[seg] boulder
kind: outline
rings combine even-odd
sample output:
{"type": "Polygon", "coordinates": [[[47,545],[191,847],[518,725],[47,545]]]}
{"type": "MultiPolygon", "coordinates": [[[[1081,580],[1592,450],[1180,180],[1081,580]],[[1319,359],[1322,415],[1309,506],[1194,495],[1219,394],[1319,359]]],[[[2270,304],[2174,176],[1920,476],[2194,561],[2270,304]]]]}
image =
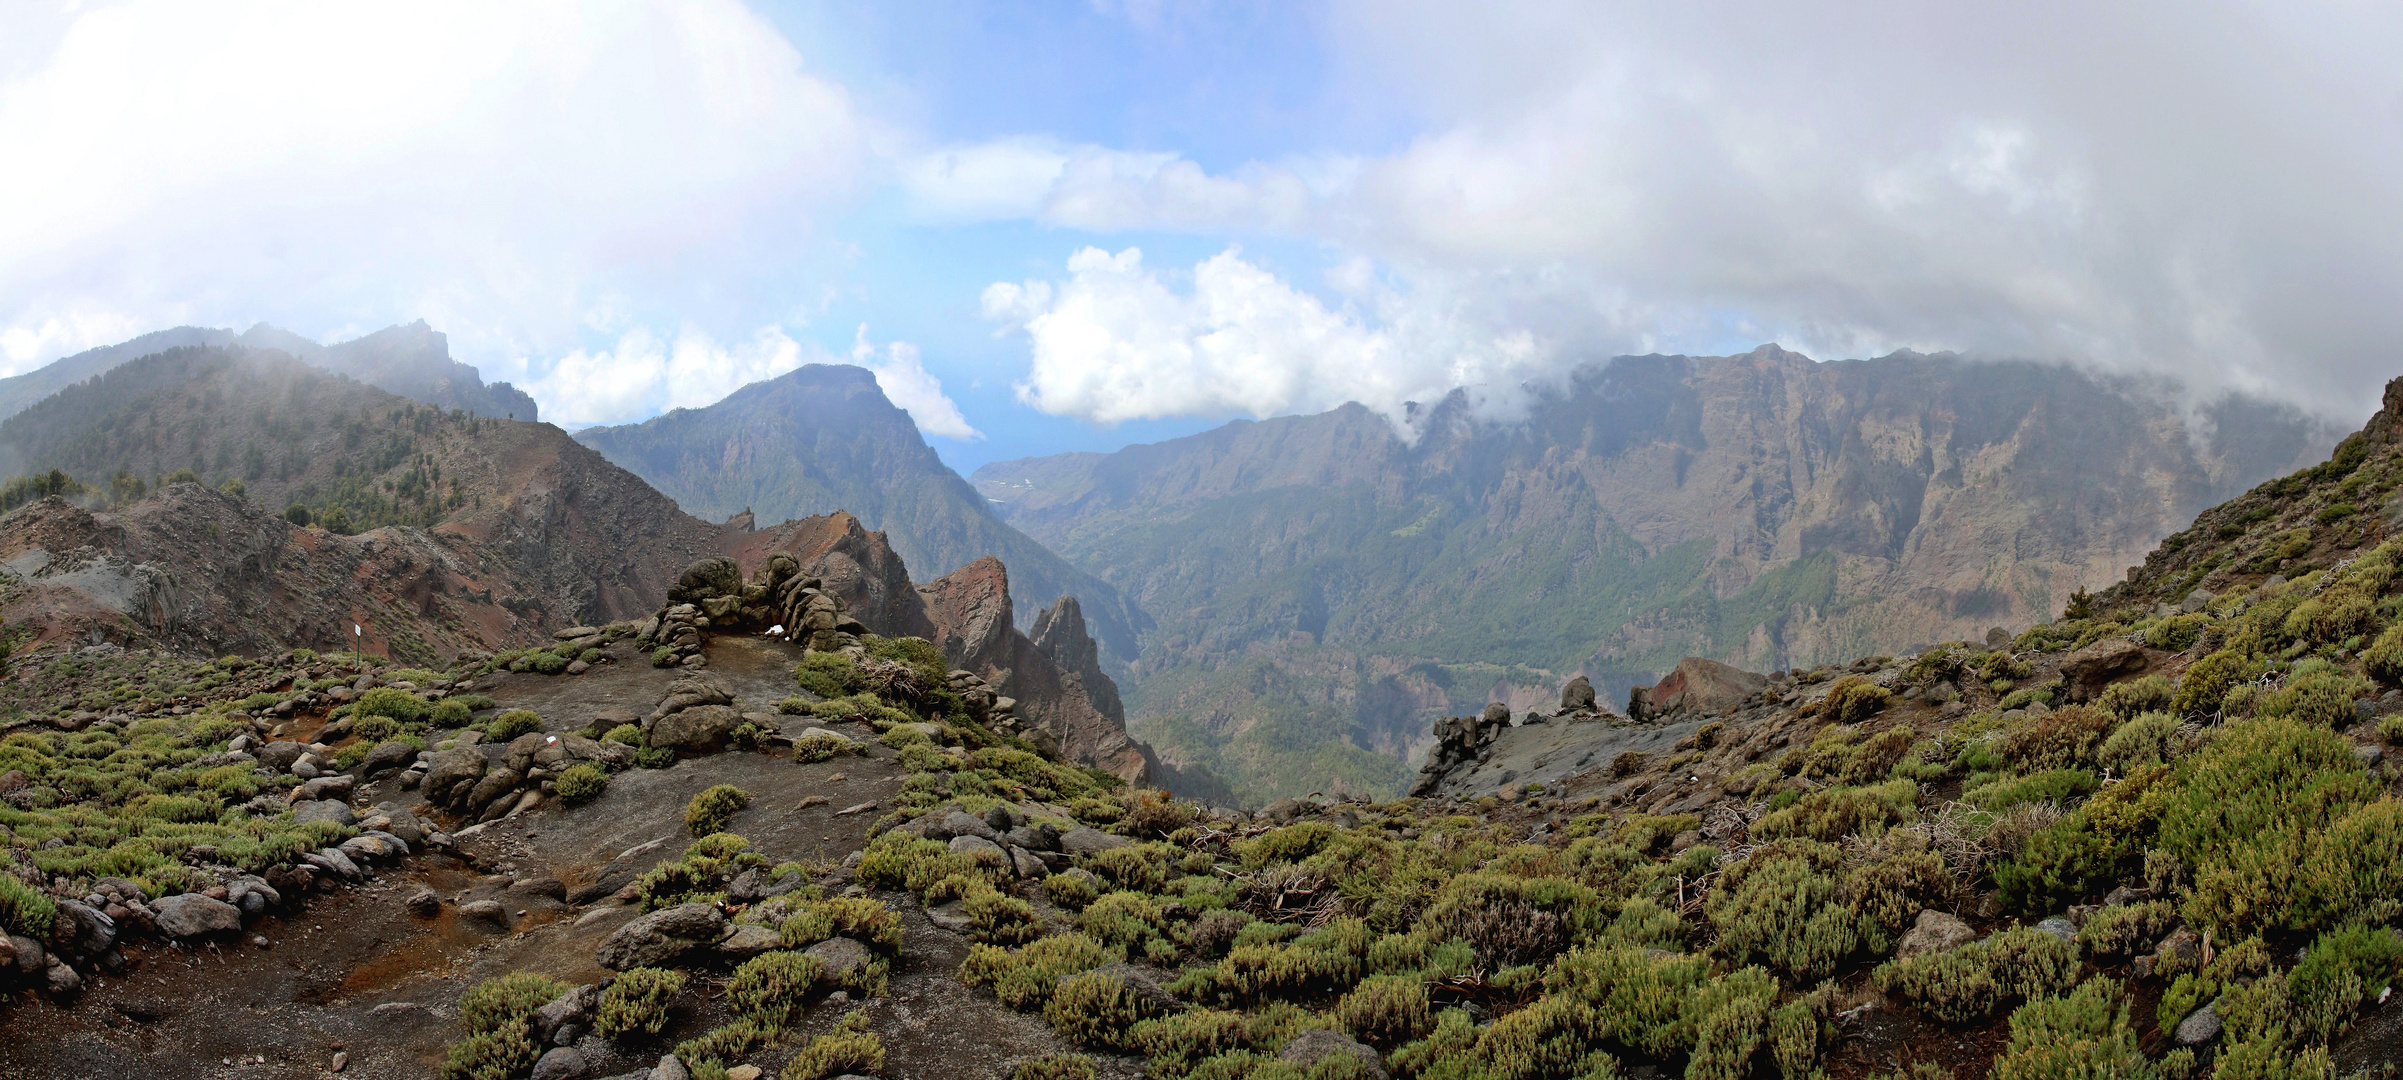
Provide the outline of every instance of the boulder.
{"type": "Polygon", "coordinates": [[[1084,856],[1115,848],[1129,846],[1131,842],[1125,838],[1083,826],[1078,827],[1060,835],[1059,850],[1074,855],[1084,856]]]}
{"type": "Polygon", "coordinates": [[[152,903],[161,932],[176,938],[191,938],[239,931],[242,927],[242,912],[236,906],[195,893],[187,893],[162,898],[152,903]]]}
{"type": "Polygon", "coordinates": [[[1375,1050],[1338,1032],[1326,1030],[1305,1031],[1287,1041],[1277,1053],[1280,1060],[1305,1069],[1330,1055],[1345,1054],[1360,1060],[1359,1075],[1384,1080],[1389,1076],[1381,1058],[1375,1050]]]}
{"type": "Polygon", "coordinates": [[[743,960],[777,948],[780,943],[780,935],[774,927],[745,924],[735,926],[725,939],[716,943],[713,951],[730,960],[743,960]]]}
{"type": "Polygon", "coordinates": [[[805,950],[806,955],[816,958],[823,966],[823,974],[828,981],[843,985],[855,985],[856,979],[866,971],[873,959],[868,949],[861,943],[849,938],[838,936],[816,943],[805,950]]]}
{"type": "Polygon", "coordinates": [[[99,909],[81,901],[63,900],[57,903],[58,914],[66,919],[71,926],[70,935],[61,942],[74,954],[88,957],[103,953],[114,947],[119,936],[117,922],[99,909]]]}
{"type": "Polygon", "coordinates": [[[2074,945],[2077,937],[2077,928],[2067,917],[2055,916],[2040,921],[2034,928],[2039,932],[2049,934],[2074,945]]]}
{"type": "Polygon", "coordinates": [[[305,746],[297,741],[277,741],[268,743],[255,753],[260,764],[278,773],[289,771],[305,751],[305,746]]]}
{"type": "Polygon", "coordinates": [[[1962,920],[1948,913],[1924,909],[1917,917],[1915,925],[1904,934],[1896,949],[1896,960],[1947,951],[1976,941],[1979,935],[1962,920]]]}
{"type": "Polygon", "coordinates": [[[505,928],[511,923],[506,906],[496,900],[487,899],[466,902],[458,905],[457,912],[461,918],[485,921],[505,928]]]}
{"type": "Polygon", "coordinates": [[[613,970],[623,971],[638,967],[662,966],[694,949],[715,943],[724,933],[726,918],[713,904],[690,903],[655,911],[630,921],[613,933],[596,951],[595,961],[613,970]]]}
{"type": "Polygon", "coordinates": [[[430,760],[426,774],[421,783],[421,789],[429,800],[440,802],[445,801],[450,791],[462,782],[472,783],[484,777],[488,767],[487,759],[481,751],[467,746],[449,750],[436,752],[430,760]]]}
{"type": "Polygon", "coordinates": [[[983,837],[971,835],[957,835],[948,842],[952,853],[966,855],[980,865],[1009,868],[1015,867],[1014,861],[1007,851],[992,841],[983,837]]]}
{"type": "Polygon", "coordinates": [[[2192,1047],[2206,1044],[2216,1039],[2221,1033],[2223,1025],[2221,1018],[2213,1005],[2205,1005],[2183,1019],[2174,1030],[2172,1038],[2174,1045],[2181,1047],[2192,1047]]]}
{"type": "Polygon", "coordinates": [[[733,558],[723,556],[713,556],[697,560],[686,567],[668,593],[668,604],[693,603],[709,598],[739,595],[743,585],[739,567],[733,558]]]}
{"type": "Polygon", "coordinates": [[[495,803],[518,786],[524,778],[522,773],[506,769],[499,769],[486,773],[471,789],[465,803],[470,811],[481,811],[495,803]]]}
{"type": "Polygon", "coordinates": [[[704,670],[688,670],[679,675],[669,686],[668,691],[646,721],[653,721],[673,713],[699,705],[730,705],[736,700],[732,689],[718,674],[704,670]]]}
{"type": "MultiPolygon", "coordinates": [[[[356,790],[357,778],[349,775],[330,775],[308,780],[298,788],[292,799],[294,803],[330,799],[347,801],[356,790]]],[[[414,750],[410,756],[414,759],[414,750]]]]}
{"type": "Polygon", "coordinates": [[[362,761],[359,770],[361,776],[373,778],[388,772],[404,768],[415,761],[420,750],[408,743],[394,740],[381,743],[371,750],[362,761]]]}
{"type": "Polygon", "coordinates": [[[647,725],[646,736],[650,746],[695,750],[706,750],[720,746],[744,721],[736,709],[720,704],[691,706],[660,718],[647,725]]]}
{"type": "Polygon", "coordinates": [[[1559,709],[1562,713],[1589,711],[1596,707],[1596,694],[1590,681],[1586,676],[1581,674],[1570,680],[1563,689],[1560,696],[1559,709]]]}
{"type": "Polygon", "coordinates": [[[2142,647],[2124,638],[2111,638],[2096,642],[2071,654],[2061,662],[2060,671],[2074,700],[2086,700],[2101,692],[2110,682],[2143,673],[2151,661],[2142,647]]]}
{"type": "Polygon", "coordinates": [[[581,1052],[571,1047],[556,1047],[545,1052],[537,1062],[531,1075],[533,1080],[578,1080],[586,1075],[589,1067],[581,1052]]]}
{"type": "Polygon", "coordinates": [[[296,823],[305,823],[315,821],[330,821],[343,826],[355,825],[357,821],[355,813],[346,803],[334,800],[316,800],[295,803],[292,807],[293,818],[296,823]]]}

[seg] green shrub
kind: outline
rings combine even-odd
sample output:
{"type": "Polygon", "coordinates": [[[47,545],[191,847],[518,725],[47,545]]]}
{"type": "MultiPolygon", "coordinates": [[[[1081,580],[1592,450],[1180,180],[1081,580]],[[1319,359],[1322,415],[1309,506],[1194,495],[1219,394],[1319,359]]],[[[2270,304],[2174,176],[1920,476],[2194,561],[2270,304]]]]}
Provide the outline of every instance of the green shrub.
{"type": "Polygon", "coordinates": [[[2332,1040],[2344,1031],[2360,1008],[2379,999],[2403,970],[2403,944],[2391,930],[2351,926],[2321,934],[2286,977],[2286,991],[2300,1026],[2320,1041],[2332,1040]]]}
{"type": "Polygon", "coordinates": [[[2193,645],[2206,632],[2212,621],[2208,614],[2198,612],[2173,615],[2161,619],[2145,630],[2146,643],[2156,648],[2171,651],[2183,651],[2193,645]]]}
{"type": "Polygon", "coordinates": [[[779,944],[786,949],[803,948],[837,935],[849,937],[887,955],[898,955],[903,946],[904,932],[900,917],[880,901],[867,897],[838,897],[805,902],[779,926],[779,944]]]}
{"type": "Polygon", "coordinates": [[[654,968],[636,968],[621,974],[602,994],[594,1030],[604,1038],[615,1039],[636,1033],[655,1036],[665,1029],[669,1021],[669,1003],[686,985],[686,975],[673,970],[654,968]]]}
{"type": "Polygon", "coordinates": [[[1474,872],[1457,876],[1444,885],[1425,917],[1428,925],[1472,946],[1481,960],[1504,966],[1536,962],[1554,955],[1601,928],[1606,912],[1594,890],[1577,882],[1547,877],[1521,877],[1501,873],[1474,872]]]}
{"type": "Polygon", "coordinates": [[[1094,1060],[1086,1055],[1071,1053],[1055,1053],[1019,1061],[1010,1072],[1009,1080],[1094,1080],[1097,1074],[1094,1060]]]}
{"type": "Polygon", "coordinates": [[[678,756],[672,747],[644,747],[635,754],[635,764],[639,767],[647,769],[665,769],[675,765],[678,756]]]}
{"type": "Polygon", "coordinates": [[[486,729],[487,738],[495,741],[506,742],[527,734],[542,731],[542,719],[533,710],[513,709],[501,713],[489,722],[486,729]]]}
{"type": "Polygon", "coordinates": [[[855,1011],[846,1015],[829,1034],[818,1036],[793,1057],[781,1074],[782,1080],[818,1080],[844,1074],[871,1074],[882,1069],[886,1053],[879,1037],[868,1029],[868,1017],[864,1011],[855,1011]]]}
{"type": "Polygon", "coordinates": [[[404,727],[421,728],[434,710],[433,706],[410,692],[391,687],[374,687],[364,692],[353,705],[352,716],[357,717],[380,716],[389,718],[404,727]]]}
{"type": "Polygon", "coordinates": [[[441,1080],[513,1080],[528,1073],[540,1057],[542,1050],[533,1040],[529,1027],[522,1019],[494,1031],[475,1034],[449,1047],[440,1074],[441,1080]]]}
{"type": "Polygon", "coordinates": [[[659,646],[653,650],[650,656],[650,664],[656,668],[665,668],[673,666],[678,663],[678,654],[674,648],[667,646],[659,646]]]}
{"type": "Polygon", "coordinates": [[[695,796],[688,802],[685,817],[688,830],[695,838],[725,831],[725,827],[735,814],[750,805],[750,795],[734,785],[720,784],[706,789],[695,796]]]}
{"type": "Polygon", "coordinates": [[[2403,683],[2403,621],[2398,621],[2380,633],[2362,654],[2365,671],[2388,685],[2403,683]]]}
{"type": "Polygon", "coordinates": [[[2208,745],[2181,760],[2161,802],[2160,844],[2193,871],[2193,883],[2184,907],[2190,921],[2228,933],[2253,928],[2309,929],[2347,915],[2318,906],[2337,901],[2322,880],[2356,869],[2325,859],[2341,818],[2375,799],[2379,785],[2365,775],[2347,740],[2323,728],[2287,719],[2267,719],[2226,725],[2208,745]]]}
{"type": "Polygon", "coordinates": [[[801,952],[777,950],[760,954],[739,966],[726,983],[726,1003],[737,1015],[774,1028],[790,1027],[806,1008],[805,998],[823,974],[823,963],[801,952]]]}
{"type": "Polygon", "coordinates": [[[643,745],[643,737],[641,729],[638,725],[628,723],[616,725],[603,734],[602,739],[608,741],[614,741],[628,746],[639,747],[643,745]]]}
{"type": "Polygon", "coordinates": [[[1856,724],[1883,709],[1892,696],[1891,691],[1862,676],[1848,675],[1836,681],[1826,695],[1803,710],[1805,715],[1816,715],[1830,722],[1840,724],[1856,724]]]}
{"type": "Polygon", "coordinates": [[[514,972],[481,983],[464,994],[459,1003],[460,1020],[471,1034],[486,1034],[525,1020],[537,1009],[572,989],[570,985],[533,972],[514,972]]]}
{"type": "Polygon", "coordinates": [[[1134,1025],[1154,1015],[1154,1005],[1115,976],[1095,970],[1060,979],[1044,1009],[1045,1020],[1061,1035],[1082,1044],[1115,1049],[1132,1049],[1130,1038],[1134,1025]]]}
{"type": "Polygon", "coordinates": [[[1045,1005],[1060,978],[1089,970],[1111,961],[1112,954],[1090,938],[1074,933],[1048,936],[1015,950],[982,944],[972,944],[957,976],[968,987],[991,985],[1001,1003],[1017,1010],[1045,1005]]]}
{"type": "Polygon", "coordinates": [[[2166,712],[2144,712],[2114,729],[2096,752],[2097,762],[2106,768],[2125,774],[2148,765],[2158,764],[2167,759],[2170,739],[2179,725],[2178,719],[2166,712]]]}
{"type": "Polygon", "coordinates": [[[1377,975],[1362,980],[1355,988],[1338,1000],[1333,1011],[1336,1021],[1357,1039],[1373,1045],[1391,1047],[1420,1037],[1433,1025],[1433,1017],[1425,983],[1415,976],[1377,975]]]}
{"type": "Polygon", "coordinates": [[[583,762],[570,767],[557,778],[555,790],[559,798],[568,805],[581,805],[599,797],[606,789],[610,779],[607,772],[595,762],[583,762]]]}
{"type": "Polygon", "coordinates": [[[2177,925],[2175,906],[2165,901],[2155,900],[2123,905],[2110,905],[2090,914],[2078,930],[2078,941],[2099,956],[2111,957],[2126,956],[2148,950],[2177,925]]]}
{"type": "Polygon", "coordinates": [[[57,910],[55,902],[38,890],[5,873],[0,873],[0,931],[44,941],[48,940],[57,910]]]}
{"type": "Polygon", "coordinates": [[[853,741],[838,735],[819,734],[806,736],[795,741],[792,748],[793,760],[799,764],[822,762],[843,754],[864,751],[853,741]]]}
{"type": "Polygon", "coordinates": [[[2097,700],[2097,706],[2108,715],[2124,721],[2144,712],[2155,711],[2168,707],[2174,696],[2174,686],[2166,677],[2159,675],[2147,675],[2137,679],[2121,681],[2106,688],[2097,700]]]}
{"type": "Polygon", "coordinates": [[[1860,831],[1878,829],[1908,820],[1917,801],[1918,786],[1910,780],[1895,780],[1872,787],[1831,787],[1809,793],[1788,807],[1764,815],[1751,827],[1752,836],[1764,840],[1799,837],[1831,842],[1860,831]]]}
{"type": "Polygon", "coordinates": [[[472,720],[472,710],[466,702],[456,697],[448,697],[434,705],[430,715],[430,721],[433,726],[449,729],[467,726],[472,720]]]}
{"type": "Polygon", "coordinates": [[[784,1034],[779,1028],[744,1016],[677,1045],[673,1052],[691,1071],[696,1078],[712,1075],[723,1077],[723,1063],[743,1057],[763,1047],[775,1045],[784,1034]]]}
{"type": "Polygon", "coordinates": [[[804,656],[795,674],[802,689],[828,699],[845,697],[867,689],[867,682],[849,656],[838,652],[813,652],[804,656]]]}
{"type": "Polygon", "coordinates": [[[2190,666],[2181,677],[2171,704],[2171,712],[2181,715],[2218,712],[2229,689],[2258,675],[2258,667],[2246,654],[2234,649],[2223,649],[2207,655],[2190,666]]]}
{"type": "Polygon", "coordinates": [[[2112,1077],[2127,1080],[2169,1080],[2186,1075],[2192,1061],[2191,1051],[2173,1051],[2172,1060],[2157,1063],[2143,1055],[2114,982],[2098,976],[2065,995],[2034,998],[2014,1012],[2010,1020],[2011,1038],[1990,1069],[1989,1080],[2067,1080],[2074,1077],[2112,1077]]]}
{"type": "Polygon", "coordinates": [[[2009,999],[2031,999],[2064,992],[2073,984],[2078,970],[2077,946],[2041,931],[2025,928],[2006,931],[1955,949],[1887,962],[1875,969],[1874,980],[1880,989],[1898,996],[1944,1022],[1961,1023],[1984,1017],[2009,999]]]}
{"type": "Polygon", "coordinates": [[[2100,779],[2087,769],[2053,769],[2022,777],[2007,776],[1982,784],[1963,793],[1962,800],[1988,812],[1999,812],[2019,804],[2036,802],[2067,803],[2092,793],[2100,787],[2100,779]]]}
{"type": "Polygon", "coordinates": [[[1719,934],[1714,947],[1730,964],[1764,963],[1804,981],[1825,977],[1861,944],[1859,920],[1842,898],[1842,855],[1829,845],[1781,840],[1728,869],[1706,899],[1705,914],[1719,934]]]}
{"type": "Polygon", "coordinates": [[[1043,882],[1044,891],[1055,905],[1070,911],[1080,911],[1102,894],[1090,876],[1078,874],[1054,874],[1046,877],[1043,882]]]}
{"type": "Polygon", "coordinates": [[[2403,713],[2394,713],[2380,717],[2376,729],[2380,740],[2390,745],[2403,744],[2403,713]]]}

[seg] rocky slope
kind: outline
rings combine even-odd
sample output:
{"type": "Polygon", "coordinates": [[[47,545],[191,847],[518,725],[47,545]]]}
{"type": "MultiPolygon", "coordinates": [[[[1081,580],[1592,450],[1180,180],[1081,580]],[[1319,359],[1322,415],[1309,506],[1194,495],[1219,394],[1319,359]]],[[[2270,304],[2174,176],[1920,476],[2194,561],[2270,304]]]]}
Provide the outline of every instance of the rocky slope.
{"type": "Polygon", "coordinates": [[[1119,664],[1135,655],[1136,635],[1149,624],[1109,585],[1079,570],[996,517],[973,488],[942,463],[906,413],[886,400],[870,372],[850,365],[807,365],[774,379],[749,385],[706,408],[677,410],[639,424],[584,429],[574,437],[672,497],[688,512],[718,522],[746,512],[768,522],[845,510],[888,536],[899,555],[923,572],[949,572],[984,557],[997,557],[1011,566],[1011,589],[1022,630],[1061,596],[1077,596],[1105,653],[1119,664]]]}
{"type": "Polygon", "coordinates": [[[1122,590],[1157,620],[1130,672],[1128,703],[1135,729],[1173,760],[1206,762],[1259,796],[1312,789],[1330,777],[1392,791],[1399,761],[1419,755],[1431,718],[1499,696],[1528,707],[1580,672],[1614,698],[1694,654],[1770,671],[2025,625],[2053,611],[2078,586],[2100,587],[2204,507],[2325,453],[2338,434],[2292,411],[2234,397],[2182,415],[2166,389],[2109,381],[2072,368],[1909,355],[1826,364],[1767,348],[1728,358],[1632,357],[1587,367],[1513,423],[1480,422],[1458,396],[1422,411],[1415,443],[1363,408],[1236,425],[1158,446],[994,464],[974,477],[1012,523],[1122,590]]]}

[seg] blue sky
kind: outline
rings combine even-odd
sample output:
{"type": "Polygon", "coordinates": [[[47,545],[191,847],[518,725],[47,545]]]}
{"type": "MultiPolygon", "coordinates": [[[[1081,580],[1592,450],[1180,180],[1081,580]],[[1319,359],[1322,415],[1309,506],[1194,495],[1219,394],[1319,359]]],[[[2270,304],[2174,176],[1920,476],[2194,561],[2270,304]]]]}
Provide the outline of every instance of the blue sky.
{"type": "Polygon", "coordinates": [[[425,317],[488,376],[524,385],[562,425],[639,420],[814,361],[868,365],[953,465],[1172,437],[1240,417],[1319,411],[1353,399],[1387,414],[1463,386],[1494,416],[1578,363],[1623,352],[1729,353],[1770,341],[1826,359],[1916,349],[2067,360],[2178,379],[2197,398],[2235,388],[2266,392],[2342,418],[2367,412],[2403,323],[2387,292],[2403,275],[2403,77],[2378,47],[2403,35],[2397,10],[2247,4],[1763,7],[1757,5],[1164,0],[1029,4],[649,0],[318,4],[292,0],[60,0],[0,8],[0,295],[0,375],[168,325],[273,323],[325,340],[425,317]]]}

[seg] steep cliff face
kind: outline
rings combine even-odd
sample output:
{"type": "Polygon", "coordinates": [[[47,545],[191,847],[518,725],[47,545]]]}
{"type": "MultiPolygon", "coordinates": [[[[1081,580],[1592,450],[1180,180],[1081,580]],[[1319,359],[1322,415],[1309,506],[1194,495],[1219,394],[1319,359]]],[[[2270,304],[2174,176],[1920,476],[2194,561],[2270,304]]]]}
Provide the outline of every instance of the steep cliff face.
{"type": "Polygon", "coordinates": [[[1419,411],[1412,441],[1363,408],[1231,426],[1165,444],[986,466],[975,479],[1011,522],[1122,590],[1159,621],[1130,670],[1131,725],[1172,759],[1200,760],[1250,779],[1254,796],[1290,792],[1278,776],[1374,779],[1343,745],[1414,761],[1435,717],[1504,699],[1521,708],[1545,702],[1579,672],[1615,699],[1695,654],[1762,671],[1879,653],[2047,618],[2074,588],[2106,584],[2199,509],[2325,453],[2338,432],[2293,410],[2236,397],[2182,412],[2172,389],[2111,380],[2067,367],[1911,355],[1825,364],[1767,347],[1729,358],[1633,357],[1587,367],[1509,422],[1478,419],[1461,395],[1419,411]]]}
{"type": "Polygon", "coordinates": [[[768,522],[846,511],[891,538],[893,549],[922,573],[949,572],[982,557],[998,557],[1010,566],[1015,607],[1029,613],[1041,611],[1062,595],[1077,595],[1093,616],[1093,630],[1107,652],[1121,661],[1134,657],[1136,635],[1147,623],[1110,585],[1084,573],[995,516],[972,486],[943,464],[906,412],[890,404],[868,370],[844,365],[808,365],[773,379],[749,385],[706,409],[680,409],[639,424],[585,429],[574,436],[674,498],[685,511],[718,522],[746,512],[768,522]]]}

